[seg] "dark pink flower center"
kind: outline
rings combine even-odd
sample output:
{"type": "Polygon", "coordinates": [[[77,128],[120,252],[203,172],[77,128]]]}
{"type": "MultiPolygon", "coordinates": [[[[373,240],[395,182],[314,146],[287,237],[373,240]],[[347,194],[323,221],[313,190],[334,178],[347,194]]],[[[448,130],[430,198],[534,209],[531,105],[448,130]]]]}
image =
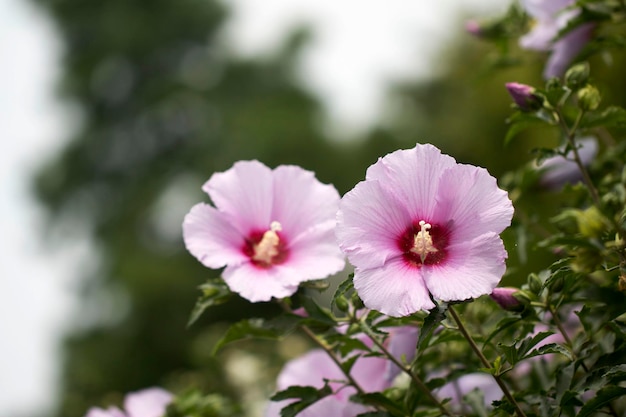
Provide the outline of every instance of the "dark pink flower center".
{"type": "Polygon", "coordinates": [[[244,253],[248,256],[254,265],[261,268],[267,268],[285,262],[289,253],[285,239],[281,232],[281,225],[277,222],[272,222],[269,230],[256,230],[251,232],[246,240],[242,249],[244,253]]]}
{"type": "Polygon", "coordinates": [[[428,223],[423,220],[415,222],[410,226],[406,230],[397,240],[398,246],[401,251],[406,262],[414,266],[419,267],[423,265],[435,265],[440,263],[446,259],[450,233],[446,227],[441,225],[428,223]]]}

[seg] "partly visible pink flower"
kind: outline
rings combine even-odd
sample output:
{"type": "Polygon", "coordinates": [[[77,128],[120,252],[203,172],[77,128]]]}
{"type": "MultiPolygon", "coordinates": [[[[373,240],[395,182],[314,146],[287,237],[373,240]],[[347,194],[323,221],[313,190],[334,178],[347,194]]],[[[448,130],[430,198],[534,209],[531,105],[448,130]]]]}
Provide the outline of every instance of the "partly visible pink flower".
{"type": "Polygon", "coordinates": [[[591,23],[584,24],[577,27],[558,39],[559,32],[565,28],[569,22],[579,14],[579,9],[566,9],[575,3],[575,0],[522,0],[522,5],[535,20],[535,24],[532,30],[520,39],[520,46],[526,49],[545,51],[552,51],[544,72],[544,78],[561,77],[569,65],[591,38],[595,25],[591,23]]]}
{"type": "Polygon", "coordinates": [[[172,402],[173,398],[172,394],[160,388],[150,388],[128,394],[125,398],[124,403],[125,412],[116,407],[111,407],[105,410],[100,408],[91,408],[88,412],[85,417],[162,417],[165,413],[168,404],[172,402]]]}
{"type": "MultiPolygon", "coordinates": [[[[291,386],[312,386],[320,389],[325,385],[325,380],[329,380],[333,393],[308,407],[299,413],[297,417],[354,417],[371,409],[366,406],[352,402],[348,399],[356,393],[356,389],[338,381],[346,381],[346,377],[339,367],[335,364],[325,351],[319,349],[315,349],[298,358],[294,359],[287,363],[279,375],[277,382],[277,390],[282,391],[291,386]]],[[[393,380],[400,370],[387,359],[380,357],[362,357],[356,360],[350,371],[351,375],[365,392],[374,392],[381,391],[391,386],[393,380]]],[[[386,347],[396,358],[400,359],[404,356],[409,362],[414,355],[417,341],[417,328],[408,326],[387,329],[390,333],[386,341],[386,347]]],[[[280,410],[294,400],[285,400],[276,402],[270,402],[264,417],[280,417],[280,410]]],[[[358,337],[367,345],[372,346],[372,341],[362,335],[358,337]]]]}
{"type": "Polygon", "coordinates": [[[252,302],[267,301],[273,297],[280,298],[292,295],[303,281],[325,277],[341,270],[345,265],[344,259],[336,244],[333,232],[339,195],[333,186],[320,183],[312,173],[296,166],[280,166],[273,170],[257,161],[241,161],[225,172],[215,173],[202,188],[211,198],[215,206],[202,203],[195,205],[184,219],[183,234],[187,249],[206,266],[210,268],[226,267],[222,275],[229,288],[252,302]]]}
{"type": "Polygon", "coordinates": [[[338,214],[337,234],[340,246],[355,267],[354,286],[366,306],[392,316],[402,316],[435,307],[431,297],[444,301],[463,300],[490,293],[504,274],[507,254],[499,235],[511,222],[513,207],[505,191],[498,188],[496,181],[485,169],[458,163],[451,157],[442,154],[435,146],[418,144],[414,149],[396,151],[382,158],[367,170],[366,178],[343,197],[338,214]]]}
{"type": "Polygon", "coordinates": [[[462,376],[446,384],[435,392],[441,399],[450,398],[449,406],[454,412],[463,413],[467,411],[464,406],[466,402],[463,397],[472,391],[477,390],[482,393],[485,407],[489,407],[493,401],[501,399],[504,394],[492,376],[488,374],[480,373],[470,373],[462,376]]]}
{"type": "MultiPolygon", "coordinates": [[[[568,183],[572,184],[581,181],[583,177],[579,167],[573,159],[573,152],[569,151],[565,158],[561,156],[556,156],[546,159],[538,168],[541,172],[540,184],[551,189],[557,189],[568,183]]],[[[579,155],[584,166],[589,165],[595,157],[598,151],[598,141],[593,137],[585,137],[576,140],[579,155]]]]}
{"type": "Polygon", "coordinates": [[[482,34],[482,30],[481,26],[479,22],[475,20],[469,20],[465,22],[465,30],[470,34],[476,36],[481,36],[482,34]]]}

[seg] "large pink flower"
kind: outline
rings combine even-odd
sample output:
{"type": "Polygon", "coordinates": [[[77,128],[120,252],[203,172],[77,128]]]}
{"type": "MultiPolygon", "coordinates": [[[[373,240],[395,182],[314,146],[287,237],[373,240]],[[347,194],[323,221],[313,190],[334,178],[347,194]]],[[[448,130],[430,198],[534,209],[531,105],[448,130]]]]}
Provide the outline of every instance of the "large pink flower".
{"type": "Polygon", "coordinates": [[[85,417],[162,417],[165,413],[167,405],[172,401],[173,397],[170,393],[160,388],[149,388],[136,392],[130,393],[125,397],[124,404],[125,412],[116,407],[111,407],[105,410],[100,408],[91,408],[88,412],[85,417]]]}
{"type": "Polygon", "coordinates": [[[523,48],[544,51],[552,51],[544,72],[544,78],[558,77],[564,74],[569,65],[591,38],[595,25],[591,23],[580,25],[558,39],[559,32],[566,28],[569,22],[579,14],[579,9],[567,9],[574,4],[576,0],[522,0],[522,5],[535,20],[535,24],[532,30],[520,39],[520,44],[523,48]]]}
{"type": "Polygon", "coordinates": [[[346,262],[336,244],[333,232],[339,195],[333,186],[320,183],[312,173],[296,166],[280,166],[273,170],[257,161],[240,161],[227,171],[214,174],[202,187],[209,195],[216,207],[202,203],[195,205],[184,219],[183,234],[187,249],[206,266],[210,268],[226,267],[222,274],[223,278],[232,291],[253,302],[269,300],[273,297],[280,298],[292,295],[303,281],[325,277],[341,270],[346,262]]]}
{"type": "Polygon", "coordinates": [[[366,306],[392,316],[402,316],[434,307],[431,297],[444,301],[463,300],[490,293],[504,274],[507,254],[499,235],[510,223],[514,211],[505,191],[498,188],[496,181],[485,169],[458,163],[451,157],[442,154],[435,146],[418,144],[414,149],[396,151],[382,158],[367,170],[366,179],[345,195],[341,201],[336,232],[340,246],[355,267],[354,286],[366,306]]]}

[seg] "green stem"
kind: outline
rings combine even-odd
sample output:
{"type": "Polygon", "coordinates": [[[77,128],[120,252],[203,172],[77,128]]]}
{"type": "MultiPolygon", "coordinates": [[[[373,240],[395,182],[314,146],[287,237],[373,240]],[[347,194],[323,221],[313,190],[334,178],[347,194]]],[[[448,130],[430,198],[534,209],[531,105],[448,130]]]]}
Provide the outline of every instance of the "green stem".
{"type": "MultiPolygon", "coordinates": [[[[572,341],[565,329],[557,313],[550,303],[548,301],[547,307],[559,331],[563,337],[565,342],[568,346],[574,360],[574,361],[578,360],[578,356],[574,349],[572,341]]],[[[613,406],[612,402],[608,402],[607,406],[611,415],[618,417],[617,412],[613,406]]],[[[589,369],[586,365],[582,359],[580,363],[585,373],[589,374],[589,369]]]]}
{"type": "MultiPolygon", "coordinates": [[[[343,369],[341,360],[339,358],[326,343],[317,336],[308,326],[299,323],[299,327],[307,337],[313,341],[317,345],[325,351],[331,359],[342,371],[350,384],[357,390],[359,394],[365,394],[365,391],[363,389],[351,375],[351,374],[343,369]]],[[[282,300],[279,300],[278,303],[283,309],[286,312],[290,314],[294,314],[289,305],[282,300]]]]}
{"type": "Polygon", "coordinates": [[[572,151],[574,156],[574,160],[578,167],[583,177],[584,182],[589,191],[594,202],[597,207],[600,207],[600,201],[599,194],[592,181],[586,168],[582,162],[575,139],[576,132],[584,114],[585,113],[581,110],[578,114],[572,128],[568,127],[561,113],[558,111],[558,118],[572,151]]]}
{"type": "Polygon", "coordinates": [[[361,319],[359,323],[362,330],[373,342],[387,358],[409,376],[414,384],[430,399],[433,404],[437,406],[443,415],[452,416],[452,415],[442,403],[435,397],[431,391],[425,384],[418,375],[413,372],[406,366],[399,361],[384,345],[377,337],[369,326],[361,319]]]}
{"type": "MultiPolygon", "coordinates": [[[[453,319],[456,323],[459,330],[468,342],[470,346],[485,368],[489,369],[493,368],[492,364],[486,358],[463,324],[452,305],[448,305],[448,311],[453,319]]],[[[507,399],[515,408],[516,412],[519,417],[527,417],[523,411],[507,387],[498,374],[491,374],[507,399]]]]}

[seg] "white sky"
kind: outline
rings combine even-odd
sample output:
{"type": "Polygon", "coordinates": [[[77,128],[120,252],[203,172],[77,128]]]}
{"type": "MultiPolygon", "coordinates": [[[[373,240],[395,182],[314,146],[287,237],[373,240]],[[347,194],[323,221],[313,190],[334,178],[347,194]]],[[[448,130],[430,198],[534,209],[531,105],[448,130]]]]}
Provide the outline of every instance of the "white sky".
{"type": "MultiPolygon", "coordinates": [[[[74,127],[70,109],[55,100],[53,90],[60,71],[59,65],[61,46],[51,23],[26,0],[0,0],[0,121],[3,149],[0,153],[0,315],[0,407],[2,415],[16,417],[44,410],[54,402],[58,360],[56,356],[59,337],[71,314],[76,312],[75,292],[77,268],[82,267],[92,252],[88,244],[81,241],[52,253],[40,243],[44,220],[29,191],[31,175],[38,166],[60,148],[74,127]]],[[[228,33],[234,49],[243,55],[254,55],[270,51],[290,28],[304,22],[310,23],[318,32],[302,63],[302,79],[321,96],[328,108],[334,125],[348,130],[366,127],[378,114],[385,81],[427,74],[436,49],[456,29],[454,15],[466,8],[477,16],[490,14],[505,7],[510,1],[494,0],[367,0],[230,0],[237,9],[228,33]]]]}

